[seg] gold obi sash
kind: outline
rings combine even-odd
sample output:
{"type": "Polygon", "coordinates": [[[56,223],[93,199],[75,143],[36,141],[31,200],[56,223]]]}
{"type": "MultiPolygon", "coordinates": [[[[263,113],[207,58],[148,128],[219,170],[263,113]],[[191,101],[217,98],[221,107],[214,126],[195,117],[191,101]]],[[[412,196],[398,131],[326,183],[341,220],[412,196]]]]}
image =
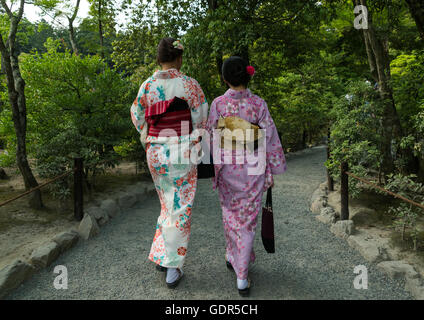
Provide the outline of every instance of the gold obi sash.
{"type": "Polygon", "coordinates": [[[229,150],[244,150],[246,146],[250,149],[257,149],[258,144],[258,140],[262,138],[263,135],[261,131],[259,126],[251,123],[239,117],[235,116],[230,116],[225,118],[221,117],[218,122],[217,129],[220,130],[221,140],[221,148],[229,150]]]}

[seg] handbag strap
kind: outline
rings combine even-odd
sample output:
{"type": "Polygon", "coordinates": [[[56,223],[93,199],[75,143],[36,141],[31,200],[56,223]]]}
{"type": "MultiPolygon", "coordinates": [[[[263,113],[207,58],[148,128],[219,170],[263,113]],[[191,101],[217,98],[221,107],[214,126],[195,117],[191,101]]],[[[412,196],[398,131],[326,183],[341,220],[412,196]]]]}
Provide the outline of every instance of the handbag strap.
{"type": "Polygon", "coordinates": [[[268,188],[267,193],[266,202],[265,206],[268,208],[272,209],[272,188],[270,188],[272,187],[268,188]]]}

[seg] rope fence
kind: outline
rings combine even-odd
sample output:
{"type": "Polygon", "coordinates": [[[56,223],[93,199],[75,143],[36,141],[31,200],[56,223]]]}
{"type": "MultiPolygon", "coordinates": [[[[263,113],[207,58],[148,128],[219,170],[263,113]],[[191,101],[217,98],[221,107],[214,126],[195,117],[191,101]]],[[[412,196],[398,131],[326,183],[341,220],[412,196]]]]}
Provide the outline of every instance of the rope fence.
{"type": "MultiPolygon", "coordinates": [[[[340,186],[341,201],[341,205],[340,220],[349,220],[349,206],[348,208],[349,200],[349,189],[348,185],[349,181],[348,177],[350,177],[368,185],[401,200],[419,208],[424,209],[424,204],[419,203],[403,196],[386,189],[362,177],[360,177],[348,171],[348,164],[344,161],[340,166],[341,173],[340,186]]],[[[328,178],[327,183],[329,191],[334,191],[333,179],[327,168],[327,176],[328,178]]],[[[330,153],[327,147],[327,158],[330,158],[330,153]]]]}
{"type": "Polygon", "coordinates": [[[4,206],[7,204],[19,199],[36,191],[52,183],[62,179],[74,172],[73,170],[66,172],[61,175],[46,182],[19,195],[4,202],[0,203],[0,207],[4,206]]]}
{"type": "MultiPolygon", "coordinates": [[[[74,168],[65,172],[64,173],[45,182],[19,195],[0,203],[0,208],[8,204],[32,193],[48,185],[65,178],[72,174],[74,179],[74,216],[77,221],[81,221],[83,217],[83,176],[84,166],[82,158],[74,158],[74,168]]],[[[117,159],[108,159],[87,167],[85,168],[92,168],[106,163],[117,159]]]]}
{"type": "Polygon", "coordinates": [[[409,203],[422,209],[424,209],[424,205],[416,202],[407,198],[403,196],[390,191],[383,188],[363,178],[359,177],[354,174],[347,171],[348,172],[345,172],[347,175],[364,183],[372,186],[380,190],[393,196],[394,197],[402,200],[409,203]]]}

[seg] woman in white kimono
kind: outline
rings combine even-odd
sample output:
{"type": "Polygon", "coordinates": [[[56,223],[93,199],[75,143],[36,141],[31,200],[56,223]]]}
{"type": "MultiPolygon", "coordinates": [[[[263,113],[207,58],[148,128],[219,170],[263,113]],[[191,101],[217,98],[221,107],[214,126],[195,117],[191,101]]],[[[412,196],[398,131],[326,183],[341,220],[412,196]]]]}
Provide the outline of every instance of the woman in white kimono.
{"type": "Polygon", "coordinates": [[[197,183],[197,167],[190,159],[190,152],[199,141],[189,134],[196,129],[204,128],[207,122],[208,106],[205,96],[197,81],[185,75],[179,71],[182,65],[183,46],[176,40],[172,38],[164,38],[159,42],[157,59],[162,69],[157,71],[141,85],[138,95],[131,108],[131,115],[134,126],[140,133],[140,139],[146,151],[148,164],[161,204],[161,210],[156,227],[156,231],[148,259],[155,263],[158,270],[167,272],[166,281],[168,287],[173,288],[177,285],[183,275],[182,269],[187,251],[190,232],[192,206],[194,201],[197,183]]]}

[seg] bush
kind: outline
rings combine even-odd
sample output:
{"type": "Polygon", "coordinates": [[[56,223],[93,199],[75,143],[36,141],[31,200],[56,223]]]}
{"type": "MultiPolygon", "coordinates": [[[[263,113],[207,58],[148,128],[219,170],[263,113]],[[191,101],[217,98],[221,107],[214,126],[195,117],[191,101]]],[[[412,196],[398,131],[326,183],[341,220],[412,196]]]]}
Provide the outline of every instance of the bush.
{"type": "MultiPolygon", "coordinates": [[[[411,235],[414,245],[414,250],[417,250],[418,244],[418,237],[419,231],[417,228],[417,220],[423,213],[423,209],[406,202],[401,202],[398,206],[389,208],[389,212],[395,216],[394,226],[395,230],[400,230],[402,240],[405,240],[405,233],[406,229],[411,229],[411,235]]],[[[413,175],[405,176],[400,174],[394,175],[392,174],[388,176],[388,181],[385,187],[389,190],[418,203],[424,204],[424,185],[415,181],[417,176],[413,175]]]]}
{"type": "MultiPolygon", "coordinates": [[[[105,166],[112,166],[117,163],[117,155],[113,148],[125,140],[131,139],[133,135],[132,125],[129,114],[129,106],[137,91],[135,87],[111,68],[98,56],[88,56],[84,57],[73,55],[68,51],[58,53],[59,42],[50,40],[46,44],[47,52],[40,55],[36,52],[22,57],[22,74],[27,84],[26,91],[28,107],[28,117],[32,127],[29,131],[32,143],[33,156],[36,158],[37,168],[41,176],[46,177],[56,176],[73,167],[73,158],[82,157],[86,166],[85,175],[87,183],[90,173],[93,179],[95,174],[105,166]],[[100,161],[107,161],[103,164],[99,164],[100,161]]],[[[67,196],[66,190],[60,193],[67,196]]]]}
{"type": "MultiPolygon", "coordinates": [[[[381,109],[376,96],[377,94],[369,83],[364,81],[358,81],[348,84],[349,90],[346,95],[339,98],[331,112],[331,116],[334,122],[331,127],[331,139],[330,144],[331,156],[326,164],[333,176],[338,177],[340,171],[339,167],[343,161],[348,163],[350,171],[360,176],[366,176],[373,172],[379,172],[382,164],[381,138],[382,134],[381,109]]],[[[357,195],[360,190],[360,184],[355,180],[349,178],[352,189],[352,194],[357,195]]]]}

